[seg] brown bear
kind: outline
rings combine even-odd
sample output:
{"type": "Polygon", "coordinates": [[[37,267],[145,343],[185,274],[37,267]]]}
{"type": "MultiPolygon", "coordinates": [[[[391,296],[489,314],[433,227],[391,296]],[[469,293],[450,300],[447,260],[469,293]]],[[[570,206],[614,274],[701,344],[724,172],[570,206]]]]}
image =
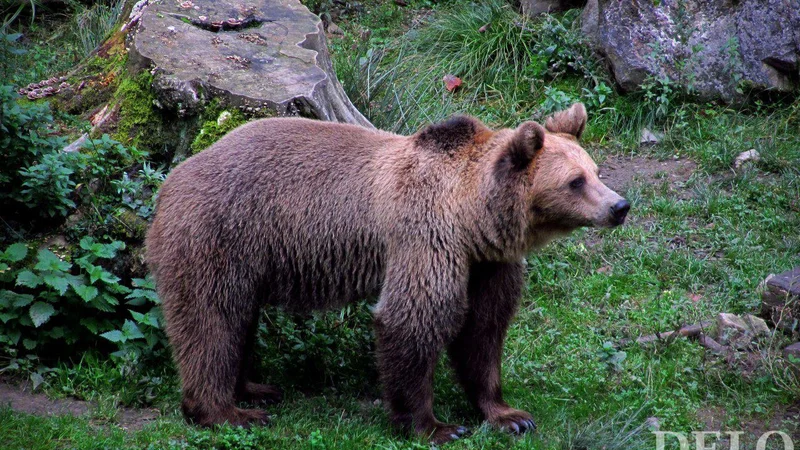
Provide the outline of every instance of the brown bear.
{"type": "Polygon", "coordinates": [[[583,105],[578,104],[547,119],[545,127],[529,121],[516,128],[493,131],[475,118],[457,116],[407,137],[350,125],[295,118],[264,119],[245,124],[172,170],[160,190],[156,215],[147,237],[147,259],[154,274],[183,388],[182,410],[187,418],[200,425],[266,423],[267,412],[237,408],[237,400],[280,398],[277,388],[248,382],[247,373],[260,306],[268,304],[299,312],[340,307],[357,299],[376,297],[375,319],[379,373],[392,421],[441,443],[460,437],[466,428],[439,422],[434,415],[432,381],[438,358],[445,348],[467,395],[490,424],[518,433],[535,427],[531,415],[504,403],[501,387],[501,355],[507,328],[517,308],[524,282],[522,259],[528,252],[581,226],[617,226],[624,221],[630,205],[598,179],[598,167],[577,142],[588,120],[583,105]]]}

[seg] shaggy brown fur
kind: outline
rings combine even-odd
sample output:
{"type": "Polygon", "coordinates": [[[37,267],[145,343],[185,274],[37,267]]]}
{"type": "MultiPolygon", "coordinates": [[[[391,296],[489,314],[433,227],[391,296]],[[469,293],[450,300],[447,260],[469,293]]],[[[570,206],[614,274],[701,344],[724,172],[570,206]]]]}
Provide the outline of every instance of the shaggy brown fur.
{"type": "Polygon", "coordinates": [[[500,361],[506,331],[516,309],[524,281],[521,259],[529,250],[582,225],[612,226],[625,218],[611,209],[622,199],[599,182],[596,166],[576,142],[587,118],[582,104],[547,120],[547,129],[530,121],[515,129],[492,131],[474,118],[458,117],[408,137],[346,125],[292,118],[260,120],[244,125],[174,169],[160,189],[157,215],[147,236],[147,258],[155,275],[164,310],[168,334],[183,384],[183,410],[188,419],[205,426],[226,422],[240,426],[269,420],[265,411],[238,409],[234,402],[245,398],[279,399],[277,388],[247,382],[248,363],[260,306],[269,304],[300,311],[339,307],[357,299],[378,296],[375,312],[379,369],[392,420],[440,443],[459,437],[465,428],[438,422],[433,413],[432,378],[437,359],[445,348],[470,399],[492,425],[519,432],[535,427],[529,413],[511,408],[502,399],[500,361]]]}

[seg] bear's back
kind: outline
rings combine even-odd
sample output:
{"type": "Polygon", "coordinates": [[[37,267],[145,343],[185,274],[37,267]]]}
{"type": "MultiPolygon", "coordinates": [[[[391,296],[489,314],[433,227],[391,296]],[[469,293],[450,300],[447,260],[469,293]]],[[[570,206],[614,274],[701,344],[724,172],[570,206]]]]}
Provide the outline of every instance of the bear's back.
{"type": "MultiPolygon", "coordinates": [[[[156,217],[148,235],[148,259],[157,272],[184,273],[180,267],[194,264],[195,270],[186,270],[185,276],[206,276],[216,265],[241,272],[234,275],[243,283],[259,284],[267,302],[304,310],[328,307],[373,294],[378,288],[382,271],[382,233],[373,215],[375,183],[382,170],[379,155],[404,144],[404,137],[354,126],[299,119],[266,119],[249,123],[233,131],[207,149],[187,160],[170,173],[160,192],[156,217]],[[208,271],[196,270],[198,266],[208,267],[208,271]]],[[[202,281],[187,279],[188,284],[202,281]]]]}

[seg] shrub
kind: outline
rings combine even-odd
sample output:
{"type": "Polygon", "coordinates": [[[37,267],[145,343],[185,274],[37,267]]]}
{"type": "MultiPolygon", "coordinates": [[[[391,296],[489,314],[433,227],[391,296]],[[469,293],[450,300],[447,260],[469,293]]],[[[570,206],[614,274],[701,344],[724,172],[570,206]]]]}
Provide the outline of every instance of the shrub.
{"type": "Polygon", "coordinates": [[[22,243],[13,244],[0,254],[0,320],[4,324],[0,331],[0,351],[12,357],[12,368],[25,354],[54,355],[68,347],[67,355],[73,355],[77,349],[100,347],[117,348],[112,355],[122,359],[135,360],[152,355],[164,346],[164,338],[160,328],[160,313],[152,279],[132,279],[132,288],[123,284],[121,278],[104,267],[126,248],[120,241],[100,242],[89,236],[82,238],[78,247],[58,254],[46,248],[40,249],[34,257],[28,257],[29,247],[22,243]]]}
{"type": "Polygon", "coordinates": [[[366,303],[350,304],[339,311],[321,312],[306,315],[288,313],[272,307],[262,314],[263,319],[258,334],[262,372],[270,374],[270,383],[277,378],[284,383],[307,386],[332,385],[363,390],[365,385],[374,385],[373,381],[377,378],[373,352],[372,315],[366,303]]]}
{"type": "Polygon", "coordinates": [[[70,179],[77,162],[71,155],[59,152],[67,144],[64,138],[51,135],[54,122],[48,104],[34,104],[23,106],[17,102],[18,95],[11,86],[0,86],[0,132],[0,152],[4,157],[3,165],[0,169],[0,204],[10,207],[24,205],[30,208],[36,208],[45,216],[65,215],[68,209],[75,206],[69,197],[75,184],[70,179]]]}

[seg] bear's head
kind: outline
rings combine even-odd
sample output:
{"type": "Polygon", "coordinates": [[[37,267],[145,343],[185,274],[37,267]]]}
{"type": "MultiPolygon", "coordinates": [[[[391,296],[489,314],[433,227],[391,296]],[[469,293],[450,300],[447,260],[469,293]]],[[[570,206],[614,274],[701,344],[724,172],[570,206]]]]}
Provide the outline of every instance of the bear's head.
{"type": "Polygon", "coordinates": [[[623,223],[630,208],[629,203],[600,180],[598,167],[578,142],[586,125],[587,115],[585,107],[578,103],[567,110],[559,112],[548,118],[544,127],[535,122],[526,122],[513,130],[503,130],[494,134],[486,143],[492,159],[490,180],[489,211],[501,221],[496,226],[512,228],[504,230],[511,246],[523,252],[545,244],[551,239],[566,234],[579,227],[614,227],[623,223]]]}

